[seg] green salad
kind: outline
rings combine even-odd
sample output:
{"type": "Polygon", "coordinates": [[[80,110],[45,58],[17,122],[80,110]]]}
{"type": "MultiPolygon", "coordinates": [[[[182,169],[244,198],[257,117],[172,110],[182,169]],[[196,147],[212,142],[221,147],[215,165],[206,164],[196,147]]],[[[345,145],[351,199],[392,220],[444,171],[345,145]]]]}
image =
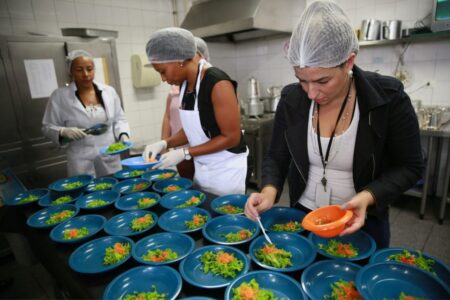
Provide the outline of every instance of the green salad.
{"type": "Polygon", "coordinates": [[[297,221],[289,221],[289,222],[282,224],[275,224],[271,227],[271,231],[280,232],[280,231],[285,232],[285,231],[290,232],[294,232],[299,230],[302,229],[302,225],[297,221]]]}
{"type": "Polygon", "coordinates": [[[189,229],[195,229],[203,226],[206,222],[208,218],[206,215],[194,214],[192,220],[186,221],[185,222],[186,227],[189,229]]]}
{"type": "Polygon", "coordinates": [[[331,294],[329,295],[324,295],[324,299],[339,300],[351,299],[352,300],[360,300],[364,299],[362,297],[357,290],[354,282],[352,281],[346,281],[342,279],[339,279],[339,280],[335,282],[330,285],[331,289],[331,294]]]}
{"type": "Polygon", "coordinates": [[[143,174],[145,172],[142,170],[134,170],[129,173],[131,177],[139,176],[143,174]]]}
{"type": "Polygon", "coordinates": [[[319,249],[324,250],[327,254],[338,257],[343,257],[350,258],[358,256],[358,249],[351,244],[351,243],[346,244],[338,241],[334,239],[330,239],[327,244],[318,244],[319,248],[319,249]]]}
{"type": "Polygon", "coordinates": [[[18,203],[20,204],[24,204],[33,202],[39,199],[39,197],[35,195],[31,194],[26,197],[21,199],[18,203]]]}
{"type": "Polygon", "coordinates": [[[163,191],[167,193],[169,192],[173,192],[178,191],[182,189],[181,187],[177,185],[172,184],[170,185],[166,186],[168,187],[163,188],[163,191]]]}
{"type": "Polygon", "coordinates": [[[201,194],[200,197],[193,196],[189,199],[185,201],[185,202],[181,204],[176,206],[176,208],[182,208],[194,206],[198,205],[201,201],[202,197],[203,199],[203,194],[201,194]]]}
{"type": "Polygon", "coordinates": [[[267,244],[261,248],[256,250],[254,254],[255,254],[256,258],[264,264],[277,268],[286,268],[293,265],[291,260],[292,256],[292,253],[283,249],[279,249],[273,244],[267,244]]]}
{"type": "Polygon", "coordinates": [[[87,227],[83,227],[79,228],[70,228],[63,231],[63,240],[69,240],[78,239],[87,236],[89,233],[89,231],[87,227]]]}
{"type": "Polygon", "coordinates": [[[130,253],[131,245],[128,243],[121,243],[117,242],[113,246],[105,248],[105,255],[103,259],[103,264],[106,265],[112,265],[117,263],[121,261],[127,257],[130,253]]]}
{"type": "Polygon", "coordinates": [[[146,254],[141,257],[144,261],[157,262],[164,262],[174,260],[178,258],[178,254],[170,248],[163,249],[165,250],[160,249],[152,250],[148,250],[146,254]]]}
{"type": "Polygon", "coordinates": [[[218,211],[225,214],[238,214],[243,213],[244,209],[240,207],[231,205],[230,204],[226,204],[226,205],[221,206],[216,209],[218,211]]]}
{"type": "Polygon", "coordinates": [[[152,205],[157,202],[156,199],[151,198],[147,197],[143,198],[140,198],[137,203],[138,203],[138,208],[145,208],[151,205],[152,205]]]}
{"type": "Polygon", "coordinates": [[[226,252],[222,250],[215,253],[211,251],[207,251],[202,255],[201,259],[202,265],[201,269],[206,273],[210,272],[215,275],[219,275],[226,278],[233,278],[237,276],[239,272],[243,270],[244,265],[243,261],[238,259],[231,253],[226,252]]]}
{"type": "Polygon", "coordinates": [[[136,291],[132,294],[128,294],[118,300],[163,300],[167,299],[168,295],[169,294],[163,293],[159,293],[154,285],[152,285],[152,291],[148,292],[138,292],[136,291]]]}
{"type": "Polygon", "coordinates": [[[150,214],[145,214],[144,216],[132,219],[130,226],[133,231],[141,231],[146,229],[154,223],[154,220],[152,215],[150,214]]]}
{"type": "Polygon", "coordinates": [[[166,179],[170,178],[174,176],[174,173],[172,172],[163,172],[165,173],[158,174],[156,177],[156,179],[160,180],[165,179],[166,179]]]}
{"type": "Polygon", "coordinates": [[[66,196],[62,196],[58,198],[51,202],[52,205],[59,205],[67,203],[72,201],[74,199],[69,195],[64,195],[66,196]]]}
{"type": "Polygon", "coordinates": [[[76,182],[68,183],[63,184],[63,188],[66,190],[70,190],[81,187],[82,185],[83,187],[83,183],[80,181],[74,181],[76,182]]]}
{"type": "Polygon", "coordinates": [[[75,212],[71,210],[63,210],[63,211],[51,214],[48,220],[46,220],[46,224],[51,225],[59,223],[75,215],[75,212]]]}
{"type": "Polygon", "coordinates": [[[237,232],[231,232],[225,235],[222,236],[225,237],[225,238],[227,242],[238,242],[250,238],[253,234],[254,233],[247,229],[243,229],[237,232]]]}
{"type": "Polygon", "coordinates": [[[105,152],[108,153],[119,151],[127,148],[128,146],[125,144],[121,142],[117,142],[119,143],[114,143],[109,145],[105,152]]]}
{"type": "Polygon", "coordinates": [[[95,191],[99,191],[109,189],[113,186],[112,185],[111,183],[99,183],[95,185],[93,189],[95,191]]]}
{"type": "Polygon", "coordinates": [[[233,288],[233,296],[232,300],[275,300],[280,299],[273,296],[273,292],[265,289],[261,289],[257,281],[253,278],[248,282],[244,282],[236,288],[233,288]]]}
{"type": "Polygon", "coordinates": [[[405,249],[400,253],[394,254],[389,256],[387,260],[400,262],[418,267],[435,275],[436,275],[432,268],[435,262],[433,259],[428,259],[423,256],[421,252],[417,252],[420,254],[417,256],[409,252],[409,251],[405,249]]]}
{"type": "Polygon", "coordinates": [[[103,200],[99,199],[95,199],[90,201],[86,204],[87,209],[88,208],[94,208],[108,204],[110,202],[103,200]]]}

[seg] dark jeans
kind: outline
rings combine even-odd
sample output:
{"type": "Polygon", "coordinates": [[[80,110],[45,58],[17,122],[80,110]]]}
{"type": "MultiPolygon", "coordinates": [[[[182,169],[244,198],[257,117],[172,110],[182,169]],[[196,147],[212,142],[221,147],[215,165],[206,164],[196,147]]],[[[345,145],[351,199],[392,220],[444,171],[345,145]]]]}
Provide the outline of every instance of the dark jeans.
{"type": "MultiPolygon", "coordinates": [[[[375,241],[378,249],[386,248],[389,247],[390,237],[390,231],[389,218],[381,220],[374,216],[367,215],[365,222],[365,224],[362,228],[365,232],[369,234],[375,241]]],[[[305,207],[297,202],[294,207],[308,214],[311,210],[305,207]]]]}

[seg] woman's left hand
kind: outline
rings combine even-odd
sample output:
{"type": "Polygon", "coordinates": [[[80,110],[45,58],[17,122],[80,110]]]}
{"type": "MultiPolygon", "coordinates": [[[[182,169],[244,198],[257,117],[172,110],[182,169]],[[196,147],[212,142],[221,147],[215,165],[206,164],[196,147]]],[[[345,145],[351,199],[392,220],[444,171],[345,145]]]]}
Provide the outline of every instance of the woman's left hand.
{"type": "Polygon", "coordinates": [[[185,159],[185,155],[183,149],[181,148],[179,149],[175,149],[163,154],[160,159],[161,162],[152,168],[163,169],[177,165],[185,159]]]}
{"type": "Polygon", "coordinates": [[[366,212],[368,206],[374,204],[375,200],[370,192],[366,191],[363,191],[358,193],[354,196],[347,202],[341,206],[343,210],[344,209],[353,210],[353,216],[351,220],[346,224],[347,227],[341,232],[340,236],[341,236],[353,233],[360,229],[365,223],[366,212]]]}

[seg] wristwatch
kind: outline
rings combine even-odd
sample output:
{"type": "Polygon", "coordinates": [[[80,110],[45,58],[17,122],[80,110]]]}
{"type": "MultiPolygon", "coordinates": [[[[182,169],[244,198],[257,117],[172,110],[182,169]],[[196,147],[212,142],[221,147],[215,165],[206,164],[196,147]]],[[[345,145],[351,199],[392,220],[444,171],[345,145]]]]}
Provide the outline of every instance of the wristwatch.
{"type": "Polygon", "coordinates": [[[192,157],[189,152],[188,148],[183,148],[184,155],[184,159],[187,160],[191,160],[192,158],[192,157]]]}

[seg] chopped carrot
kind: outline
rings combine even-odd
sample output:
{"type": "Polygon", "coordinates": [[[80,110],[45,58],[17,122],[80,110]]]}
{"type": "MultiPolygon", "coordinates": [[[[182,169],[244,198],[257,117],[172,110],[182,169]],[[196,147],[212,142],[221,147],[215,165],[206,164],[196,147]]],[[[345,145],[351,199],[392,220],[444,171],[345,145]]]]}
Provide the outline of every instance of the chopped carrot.
{"type": "Polygon", "coordinates": [[[233,255],[232,255],[228,253],[224,252],[219,255],[217,255],[217,261],[221,263],[226,263],[224,264],[232,262],[234,259],[233,255]]]}
{"type": "Polygon", "coordinates": [[[114,251],[119,254],[125,254],[126,249],[125,251],[125,249],[121,243],[115,243],[114,246],[114,251]]]}
{"type": "Polygon", "coordinates": [[[240,290],[240,296],[245,300],[250,300],[257,299],[257,290],[255,290],[249,286],[242,286],[240,290]]]}

